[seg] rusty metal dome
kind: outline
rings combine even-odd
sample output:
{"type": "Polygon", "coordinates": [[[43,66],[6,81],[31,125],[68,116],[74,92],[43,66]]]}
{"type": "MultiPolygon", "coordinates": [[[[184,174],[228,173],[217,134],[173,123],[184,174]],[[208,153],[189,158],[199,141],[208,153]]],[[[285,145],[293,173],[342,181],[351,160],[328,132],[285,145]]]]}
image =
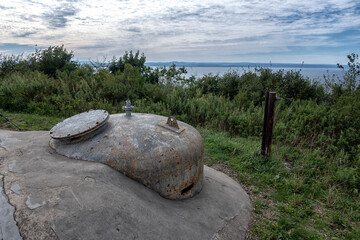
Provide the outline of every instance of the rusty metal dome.
{"type": "MultiPolygon", "coordinates": [[[[103,127],[95,132],[91,137],[83,138],[66,139],[53,137],[50,142],[50,146],[58,153],[71,158],[100,162],[108,165],[129,177],[136,180],[157,192],[162,196],[169,199],[183,199],[194,196],[201,191],[203,180],[203,142],[200,134],[195,128],[172,117],[166,117],[157,115],[136,113],[131,114],[120,114],[110,115],[109,120],[103,123],[103,127]]],[[[68,121],[64,120],[64,124],[68,121]]]]}

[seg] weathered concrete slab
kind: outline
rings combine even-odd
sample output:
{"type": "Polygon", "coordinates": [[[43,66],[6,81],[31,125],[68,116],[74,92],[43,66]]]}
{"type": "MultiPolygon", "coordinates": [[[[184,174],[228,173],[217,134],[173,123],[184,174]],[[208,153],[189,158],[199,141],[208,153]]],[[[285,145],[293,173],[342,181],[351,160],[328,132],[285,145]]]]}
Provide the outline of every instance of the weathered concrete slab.
{"type": "Polygon", "coordinates": [[[207,167],[204,172],[205,177],[202,191],[195,197],[180,201],[167,200],[141,184],[128,178],[115,170],[100,163],[90,162],[71,159],[58,155],[48,146],[49,138],[48,132],[17,132],[0,130],[0,174],[3,175],[4,189],[11,205],[15,206],[15,218],[22,236],[29,239],[243,239],[250,219],[251,211],[251,205],[248,197],[244,190],[234,181],[224,174],[207,167]]]}
{"type": "Polygon", "coordinates": [[[5,194],[3,190],[3,177],[4,176],[0,175],[0,240],[4,239],[13,240],[22,239],[19,233],[19,231],[13,216],[15,208],[8,202],[8,199],[5,194]]]}

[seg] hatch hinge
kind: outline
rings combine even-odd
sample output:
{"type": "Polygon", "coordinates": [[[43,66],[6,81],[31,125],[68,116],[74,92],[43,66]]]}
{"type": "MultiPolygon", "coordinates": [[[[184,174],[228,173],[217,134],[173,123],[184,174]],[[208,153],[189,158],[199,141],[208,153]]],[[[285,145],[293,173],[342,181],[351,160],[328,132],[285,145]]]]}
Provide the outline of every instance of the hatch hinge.
{"type": "Polygon", "coordinates": [[[184,132],[185,128],[179,126],[175,117],[171,116],[169,116],[167,120],[168,121],[163,121],[159,123],[158,124],[158,125],[174,132],[180,134],[183,130],[184,132]]]}

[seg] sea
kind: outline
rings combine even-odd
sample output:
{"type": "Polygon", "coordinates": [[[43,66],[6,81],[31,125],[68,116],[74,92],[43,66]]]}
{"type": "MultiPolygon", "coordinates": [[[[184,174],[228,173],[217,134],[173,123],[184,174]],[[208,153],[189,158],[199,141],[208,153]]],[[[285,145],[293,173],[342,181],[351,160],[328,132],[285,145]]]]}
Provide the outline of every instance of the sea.
{"type": "MultiPolygon", "coordinates": [[[[344,76],[344,70],[337,68],[284,68],[280,68],[268,67],[274,71],[284,70],[284,72],[291,71],[299,71],[303,76],[308,78],[312,81],[323,82],[325,77],[334,77],[335,80],[340,79],[344,76]]],[[[255,68],[251,68],[233,67],[230,68],[226,67],[186,67],[187,72],[186,77],[194,76],[197,78],[201,77],[206,74],[212,74],[214,75],[219,74],[220,76],[228,72],[237,71],[240,75],[250,71],[254,72],[255,68]]]]}
{"type": "Polygon", "coordinates": [[[217,74],[221,76],[228,72],[237,71],[240,75],[246,72],[250,71],[254,72],[255,68],[259,68],[259,67],[272,69],[274,71],[283,70],[284,72],[291,71],[300,71],[301,74],[308,79],[313,82],[317,82],[322,83],[325,81],[325,77],[334,79],[336,81],[343,78],[346,70],[340,69],[336,65],[324,64],[278,64],[252,63],[198,63],[176,62],[169,62],[165,63],[147,63],[146,65],[153,67],[151,68],[162,67],[168,67],[174,64],[178,67],[185,67],[187,71],[186,77],[196,76],[194,77],[199,78],[209,74],[215,75],[217,74]]]}

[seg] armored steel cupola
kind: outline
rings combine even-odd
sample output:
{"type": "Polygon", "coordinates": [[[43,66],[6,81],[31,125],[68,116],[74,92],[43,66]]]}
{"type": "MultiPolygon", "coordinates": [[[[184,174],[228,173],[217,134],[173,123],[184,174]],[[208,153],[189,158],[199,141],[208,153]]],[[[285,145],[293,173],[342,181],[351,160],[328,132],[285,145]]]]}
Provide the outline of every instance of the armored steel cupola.
{"type": "Polygon", "coordinates": [[[174,118],[142,113],[130,113],[134,108],[129,99],[123,108],[127,113],[110,115],[105,110],[93,110],[73,116],[54,126],[50,132],[50,146],[58,153],[71,158],[98,162],[106,164],[157,192],[162,196],[169,199],[185,199],[193,196],[201,191],[203,182],[203,142],[201,136],[197,130],[191,126],[174,118]]]}

